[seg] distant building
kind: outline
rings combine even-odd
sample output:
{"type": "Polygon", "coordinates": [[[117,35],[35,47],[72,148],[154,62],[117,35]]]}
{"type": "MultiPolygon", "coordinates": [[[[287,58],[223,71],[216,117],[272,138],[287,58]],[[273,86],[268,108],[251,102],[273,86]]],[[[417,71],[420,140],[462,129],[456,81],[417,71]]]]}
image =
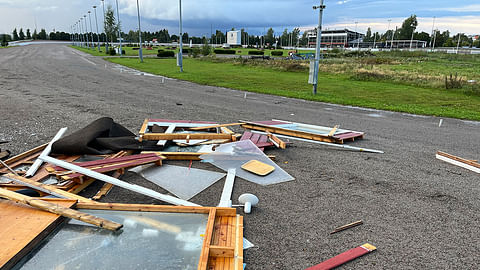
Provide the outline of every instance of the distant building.
{"type": "MultiPolygon", "coordinates": [[[[359,38],[361,43],[366,35],[346,29],[342,29],[340,30],[323,30],[321,36],[321,48],[339,48],[354,47],[357,43],[359,38]]],[[[308,47],[316,47],[317,32],[316,28],[315,29],[307,30],[305,32],[308,39],[308,47]]]]}
{"type": "Polygon", "coordinates": [[[241,31],[228,31],[227,34],[227,44],[231,46],[240,46],[242,45],[241,40],[241,31]]]}

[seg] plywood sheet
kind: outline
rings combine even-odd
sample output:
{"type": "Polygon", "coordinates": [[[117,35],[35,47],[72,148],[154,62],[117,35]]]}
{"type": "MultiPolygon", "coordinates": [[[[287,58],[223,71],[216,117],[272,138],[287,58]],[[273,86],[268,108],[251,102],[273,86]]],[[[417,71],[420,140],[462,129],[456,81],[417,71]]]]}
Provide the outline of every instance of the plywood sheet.
{"type": "MultiPolygon", "coordinates": [[[[9,269],[14,265],[28,252],[54,229],[64,219],[61,216],[10,201],[0,199],[0,245],[2,248],[2,252],[0,252],[0,269],[9,269]]],[[[68,200],[58,199],[59,200],[49,200],[65,207],[73,207],[77,202],[73,200],[68,200]]]]}

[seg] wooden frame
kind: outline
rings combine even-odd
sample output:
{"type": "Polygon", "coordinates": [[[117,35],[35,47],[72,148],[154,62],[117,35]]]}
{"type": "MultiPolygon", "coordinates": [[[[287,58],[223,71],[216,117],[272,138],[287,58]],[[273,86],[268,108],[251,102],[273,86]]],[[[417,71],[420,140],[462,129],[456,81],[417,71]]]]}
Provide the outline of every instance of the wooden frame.
{"type": "Polygon", "coordinates": [[[238,270],[243,269],[243,217],[236,214],[236,208],[204,207],[178,206],[156,205],[126,204],[106,203],[78,203],[75,208],[80,209],[106,210],[127,211],[152,212],[179,213],[195,213],[208,214],[207,227],[197,270],[238,270]]]}
{"type": "Polygon", "coordinates": [[[168,127],[173,124],[175,125],[175,128],[189,128],[207,126],[211,126],[217,123],[211,122],[200,122],[177,120],[151,119],[145,119],[139,132],[139,141],[148,140],[164,141],[169,140],[199,140],[206,139],[210,140],[217,139],[228,139],[232,141],[236,141],[236,136],[227,133],[150,133],[148,128],[154,125],[160,125],[158,126],[168,127]]]}

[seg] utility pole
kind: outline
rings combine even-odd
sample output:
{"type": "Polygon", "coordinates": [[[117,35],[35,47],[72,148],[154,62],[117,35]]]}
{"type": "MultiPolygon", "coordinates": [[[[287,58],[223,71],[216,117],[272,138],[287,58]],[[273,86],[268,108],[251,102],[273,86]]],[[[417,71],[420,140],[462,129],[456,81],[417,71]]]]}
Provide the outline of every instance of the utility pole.
{"type": "Polygon", "coordinates": [[[410,51],[412,49],[413,43],[414,31],[415,33],[416,28],[414,28],[412,32],[410,44],[410,51]]]}
{"type": "Polygon", "coordinates": [[[88,16],[84,15],[85,29],[86,39],[87,43],[86,44],[88,49],[90,47],[89,43],[88,32],[88,28],[87,21],[86,17],[88,16]]]}
{"type": "Polygon", "coordinates": [[[360,36],[358,35],[357,28],[358,22],[355,22],[355,33],[357,41],[357,48],[359,51],[359,42],[360,36]]]}
{"type": "Polygon", "coordinates": [[[141,63],[143,63],[143,59],[142,44],[142,35],[140,21],[139,4],[138,0],[137,1],[137,10],[138,20],[139,38],[139,42],[140,46],[139,51],[139,56],[141,63]]]}
{"type": "Polygon", "coordinates": [[[97,6],[94,5],[93,7],[95,15],[96,28],[97,32],[97,44],[98,50],[100,53],[100,45],[99,34],[98,23],[97,19],[96,8],[97,6]]]}
{"type": "Polygon", "coordinates": [[[116,0],[117,17],[118,23],[118,33],[120,45],[119,55],[122,56],[122,41],[120,25],[120,20],[118,4],[118,0],[116,0]]]}
{"type": "Polygon", "coordinates": [[[95,48],[93,34],[93,30],[91,18],[91,11],[88,11],[89,20],[91,29],[91,33],[90,31],[91,37],[92,47],[95,48]]]}
{"type": "Polygon", "coordinates": [[[179,45],[180,47],[178,55],[178,65],[180,68],[180,72],[183,72],[183,35],[182,30],[183,32],[182,25],[182,11],[181,0],[179,0],[179,30],[180,34],[179,39],[179,45]]]}
{"type": "Polygon", "coordinates": [[[392,34],[391,45],[391,49],[393,49],[394,36],[397,30],[397,26],[396,25],[395,30],[392,34]]]}
{"type": "Polygon", "coordinates": [[[461,37],[461,33],[458,33],[458,41],[456,50],[456,54],[458,54],[459,50],[460,43],[461,37]]]}
{"type": "Polygon", "coordinates": [[[103,8],[104,25],[104,31],[106,40],[105,47],[106,52],[107,54],[109,50],[108,47],[108,36],[106,30],[106,22],[105,9],[104,0],[101,0],[103,8]]]}
{"type": "Polygon", "coordinates": [[[318,80],[319,67],[320,53],[321,42],[322,26],[323,11],[325,8],[324,1],[320,0],[320,5],[318,6],[314,6],[313,8],[314,10],[319,9],[319,19],[317,31],[317,35],[316,50],[314,66],[313,81],[313,93],[315,96],[317,92],[318,80]]]}
{"type": "Polygon", "coordinates": [[[435,21],[436,17],[434,15],[433,19],[432,30],[431,34],[432,32],[432,35],[430,41],[430,47],[433,47],[434,46],[432,42],[434,38],[433,35],[434,35],[434,31],[435,21]]]}
{"type": "Polygon", "coordinates": [[[433,41],[432,52],[434,52],[436,43],[436,34],[437,36],[438,29],[434,31],[433,41]]]}

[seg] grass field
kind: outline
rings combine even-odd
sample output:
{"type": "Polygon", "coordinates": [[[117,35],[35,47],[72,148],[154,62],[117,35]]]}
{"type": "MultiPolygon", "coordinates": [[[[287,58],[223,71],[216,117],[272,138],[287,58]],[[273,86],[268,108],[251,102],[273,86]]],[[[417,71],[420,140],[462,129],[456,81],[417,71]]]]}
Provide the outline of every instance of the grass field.
{"type": "Polygon", "coordinates": [[[244,60],[217,60],[213,58],[201,59],[185,58],[184,63],[184,73],[179,73],[175,59],[145,59],[145,63],[139,63],[138,59],[118,58],[106,58],[109,61],[154,74],[195,82],[201,84],[210,85],[296,98],[332,103],[419,114],[458,118],[463,119],[480,120],[480,96],[474,95],[467,95],[462,89],[456,90],[448,90],[432,87],[423,87],[388,81],[357,80],[347,73],[325,72],[320,72],[318,95],[312,95],[312,86],[307,83],[308,71],[300,68],[296,71],[285,71],[290,69],[280,66],[265,66],[261,64],[251,64],[244,60]]]}

